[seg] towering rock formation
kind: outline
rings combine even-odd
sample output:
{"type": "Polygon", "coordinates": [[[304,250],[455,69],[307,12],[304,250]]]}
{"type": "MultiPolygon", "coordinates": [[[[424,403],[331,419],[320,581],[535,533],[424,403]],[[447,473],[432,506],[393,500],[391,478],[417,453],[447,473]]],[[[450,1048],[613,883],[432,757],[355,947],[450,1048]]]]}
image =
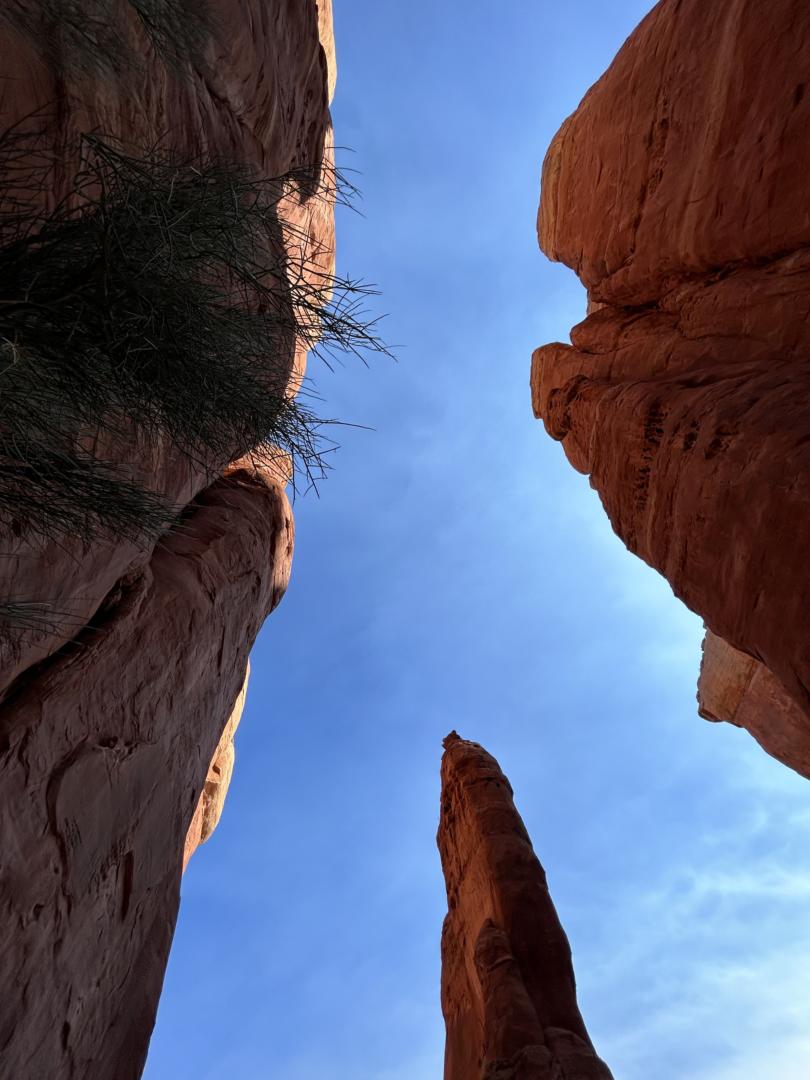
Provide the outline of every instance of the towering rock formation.
{"type": "MultiPolygon", "coordinates": [[[[162,146],[182,159],[215,158],[252,166],[260,176],[274,177],[329,162],[333,140],[327,90],[333,79],[333,43],[326,15],[332,8],[307,0],[206,0],[212,23],[219,31],[206,45],[204,56],[187,61],[162,57],[137,26],[130,29],[130,47],[140,50],[134,60],[115,71],[77,66],[74,46],[64,43],[64,56],[41,50],[41,40],[20,32],[0,5],[0,41],[5,65],[0,87],[0,129],[45,125],[47,143],[66,155],[49,177],[55,182],[39,196],[48,205],[63,197],[79,164],[75,157],[77,135],[90,131],[121,139],[127,147],[162,146]],[[319,29],[327,35],[328,53],[320,44],[319,29]]],[[[66,537],[44,545],[39,538],[20,537],[13,544],[4,539],[0,595],[5,595],[4,581],[14,581],[14,594],[46,603],[71,616],[40,634],[28,635],[23,647],[1,656],[0,693],[20,673],[53,653],[74,636],[76,627],[90,620],[116,582],[135,563],[147,562],[151,552],[123,542],[86,545],[66,537]]],[[[185,506],[210,480],[210,468],[199,468],[165,439],[133,440],[128,460],[172,505],[185,506]]],[[[310,241],[305,257],[330,269],[334,255],[333,203],[329,181],[322,190],[306,181],[286,199],[282,209],[288,222],[310,241]]],[[[291,340],[288,356],[278,359],[279,367],[288,364],[291,384],[301,378],[304,357],[291,340]]],[[[82,5],[55,0],[29,4],[14,0],[10,7],[76,9],[81,20],[82,5]]],[[[132,11],[130,1],[109,7],[132,11]]]]}
{"type": "MultiPolygon", "coordinates": [[[[71,613],[65,622],[39,628],[3,658],[0,701],[0,1076],[23,1080],[134,1080],[143,1068],[177,913],[182,864],[217,823],[232,762],[232,735],[241,709],[248,654],[262,622],[284,594],[292,560],[293,520],[285,493],[287,469],[236,461],[211,483],[211,464],[198,468],[168,444],[132,444],[133,461],[153,487],[183,509],[181,524],[153,545],[71,539],[49,542],[18,535],[3,544],[0,593],[28,597],[71,613]]],[[[328,160],[331,133],[328,107],[335,66],[329,4],[312,0],[211,0],[212,24],[223,31],[203,42],[204,63],[160,55],[140,25],[131,26],[138,61],[113,70],[70,62],[68,32],[45,39],[27,31],[27,18],[36,6],[11,0],[0,14],[0,51],[5,59],[0,102],[3,126],[46,116],[55,145],[71,146],[74,134],[92,129],[142,146],[160,138],[180,155],[211,154],[255,166],[262,175],[275,176],[328,160]]],[[[311,173],[284,209],[312,246],[308,256],[329,268],[334,255],[330,191],[311,183],[311,173]]],[[[293,388],[302,373],[303,349],[292,340],[286,366],[293,388]]],[[[66,157],[56,175],[69,177],[77,162],[66,157]]],[[[60,192],[46,189],[40,196],[48,203],[60,192]]]]}
{"type": "Polygon", "coordinates": [[[18,681],[0,711],[2,876],[0,880],[0,978],[5,989],[0,1027],[0,1074],[17,1078],[62,1077],[110,1080],[139,1076],[145,1058],[177,912],[185,838],[223,727],[244,682],[247,653],[265,616],[283,595],[290,569],[292,519],[281,483],[237,470],[201,493],[188,508],[184,529],[166,537],[149,562],[124,578],[92,625],[43,667],[18,681]]]}
{"type": "Polygon", "coordinates": [[[511,787],[495,760],[478,744],[461,739],[454,731],[444,741],[440,822],[437,839],[447,888],[448,910],[442,933],[442,1007],[447,1029],[444,1080],[610,1080],[610,1072],[596,1054],[578,1009],[569,945],[548,891],[545,874],[513,802],[511,787]]]}
{"type": "Polygon", "coordinates": [[[678,596],[704,619],[709,631],[701,683],[702,712],[746,726],[775,757],[806,773],[810,748],[810,638],[807,631],[810,584],[806,555],[810,538],[810,159],[810,7],[802,0],[737,0],[709,5],[700,0],[662,0],[629,38],[613,63],[558,132],[545,159],[538,229],[542,250],[576,270],[589,295],[588,317],[571,331],[572,345],[550,344],[535,352],[531,379],[534,409],[575,467],[590,476],[616,531],[631,550],[666,576],[678,596]]]}

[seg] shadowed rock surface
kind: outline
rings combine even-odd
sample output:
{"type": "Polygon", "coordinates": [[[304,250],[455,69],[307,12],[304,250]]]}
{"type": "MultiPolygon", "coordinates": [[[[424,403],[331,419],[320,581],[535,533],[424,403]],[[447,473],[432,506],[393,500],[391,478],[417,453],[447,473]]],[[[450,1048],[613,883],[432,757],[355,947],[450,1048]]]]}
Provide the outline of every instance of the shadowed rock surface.
{"type": "Polygon", "coordinates": [[[290,569],[293,524],[287,500],[279,481],[238,470],[202,492],[188,509],[184,529],[165,538],[149,563],[117,584],[92,627],[19,685],[0,710],[0,831],[3,855],[0,882],[0,977],[4,990],[0,1035],[1,1075],[18,1078],[60,1077],[120,1080],[141,1075],[177,913],[185,838],[224,724],[243,686],[249,650],[264,619],[283,595],[290,569]]]}
{"type": "MultiPolygon", "coordinates": [[[[810,640],[808,636],[810,500],[810,176],[810,94],[806,93],[810,56],[810,7],[802,0],[740,0],[712,5],[699,0],[664,0],[647,16],[553,140],[544,164],[538,234],[544,252],[574,269],[589,292],[588,317],[571,331],[572,345],[550,344],[535,352],[531,379],[534,408],[575,468],[589,475],[615,530],[629,548],[666,577],[678,597],[702,616],[711,634],[759,665],[747,706],[735,715],[772,754],[806,772],[810,741],[806,725],[772,705],[776,698],[792,700],[794,714],[810,714],[810,640]]],[[[704,670],[707,680],[714,650],[710,646],[704,670]]]]}
{"type": "Polygon", "coordinates": [[[579,1011],[569,944],[549,894],[544,872],[513,801],[511,787],[494,758],[477,743],[466,741],[453,732],[444,740],[440,821],[437,840],[447,889],[448,909],[442,932],[442,1009],[447,1029],[444,1080],[611,1080],[611,1073],[596,1054],[579,1011]]]}
{"type": "MultiPolygon", "coordinates": [[[[253,167],[259,176],[275,176],[330,160],[333,139],[328,96],[334,70],[329,4],[319,8],[315,0],[209,0],[212,22],[219,30],[207,45],[205,66],[166,64],[136,29],[130,31],[138,62],[119,72],[76,73],[57,58],[44,59],[37,40],[18,33],[0,17],[0,45],[5,65],[0,87],[0,122],[5,127],[45,127],[47,145],[67,148],[61,174],[66,191],[78,164],[70,155],[79,134],[90,131],[122,140],[128,147],[142,148],[158,144],[183,158],[212,157],[253,167]],[[328,55],[320,43],[319,27],[327,36],[328,55]]],[[[47,604],[68,616],[47,631],[27,635],[22,647],[4,651],[0,640],[0,692],[21,672],[57,649],[90,619],[116,581],[134,565],[148,562],[150,551],[129,543],[102,540],[86,546],[69,537],[50,542],[25,536],[4,540],[0,591],[47,604]]],[[[173,505],[183,507],[229,462],[196,462],[158,435],[134,440],[127,450],[127,465],[173,505]]],[[[310,259],[329,270],[334,256],[333,204],[329,195],[306,184],[283,204],[285,219],[311,240],[310,259]]],[[[298,386],[306,357],[291,339],[287,356],[274,358],[276,371],[289,367],[291,385],[298,386]]],[[[55,202],[64,192],[55,188],[38,193],[45,204],[55,202]]],[[[242,454],[246,447],[234,447],[231,459],[242,454]]]]}
{"type": "MultiPolygon", "coordinates": [[[[284,594],[291,566],[293,534],[285,465],[259,470],[238,462],[195,463],[158,437],[132,442],[135,471],[183,511],[177,526],[152,547],[106,540],[45,542],[22,534],[4,544],[0,592],[47,603],[71,618],[32,634],[4,656],[0,676],[0,1018],[0,1076],[20,1080],[133,1080],[142,1072],[177,914],[182,867],[219,819],[233,761],[232,736],[241,711],[249,651],[262,623],[284,594]]],[[[211,0],[216,36],[208,39],[201,62],[164,63],[139,28],[130,26],[137,62],[115,71],[72,70],[62,56],[0,15],[0,47],[4,60],[0,107],[4,127],[30,117],[44,118],[53,146],[72,145],[77,133],[93,130],[140,147],[158,141],[181,156],[212,155],[256,167],[260,175],[275,176],[328,159],[332,139],[328,104],[335,73],[330,4],[307,0],[211,0]]],[[[312,243],[311,259],[328,269],[333,261],[332,200],[307,183],[283,210],[312,243]]],[[[289,355],[276,359],[297,388],[305,359],[300,343],[290,340],[289,355]]],[[[67,180],[78,164],[68,156],[60,164],[67,180]]],[[[55,188],[38,193],[47,205],[61,196],[55,188]]]]}

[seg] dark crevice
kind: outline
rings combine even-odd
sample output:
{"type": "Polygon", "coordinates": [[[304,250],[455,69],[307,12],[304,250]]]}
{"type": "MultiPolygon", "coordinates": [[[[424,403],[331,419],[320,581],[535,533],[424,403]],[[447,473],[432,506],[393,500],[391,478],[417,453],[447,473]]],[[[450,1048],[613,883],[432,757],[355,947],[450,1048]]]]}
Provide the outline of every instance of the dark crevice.
{"type": "Polygon", "coordinates": [[[124,857],[122,867],[122,887],[121,910],[121,920],[126,919],[129,909],[133,890],[134,876],[134,852],[128,851],[124,857]]]}
{"type": "Polygon", "coordinates": [[[133,608],[140,600],[145,590],[145,575],[142,569],[130,572],[118,580],[108,592],[91,618],[74,636],[51,655],[28,668],[11,683],[3,695],[0,707],[0,739],[15,727],[14,715],[9,715],[11,706],[17,704],[34,683],[38,683],[63,665],[74,659],[79,652],[98,643],[101,634],[108,630],[113,623],[133,608]]]}

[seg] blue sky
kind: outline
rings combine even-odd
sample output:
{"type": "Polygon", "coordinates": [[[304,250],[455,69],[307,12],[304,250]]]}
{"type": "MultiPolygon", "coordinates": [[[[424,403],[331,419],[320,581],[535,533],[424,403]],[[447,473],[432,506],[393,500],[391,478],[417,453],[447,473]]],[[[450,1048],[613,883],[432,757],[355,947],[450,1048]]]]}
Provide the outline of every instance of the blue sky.
{"type": "Polygon", "coordinates": [[[451,728],[486,745],[507,771],[573,946],[582,1010],[598,1048],[620,1080],[804,1080],[810,1044],[810,804],[807,783],[766,757],[745,733],[698,719],[694,700],[702,628],[656,574],[624,551],[590,488],[532,417],[527,377],[533,347],[566,336],[585,308],[575,275],[541,257],[533,235],[541,162],[551,137],[650,6],[645,0],[466,1],[335,0],[339,77],[335,107],[336,141],[357,151],[344,161],[361,169],[365,218],[339,217],[339,264],[382,286],[386,338],[400,347],[398,363],[348,364],[334,374],[313,368],[327,413],[377,430],[343,430],[333,473],[320,492],[296,502],[297,542],[292,587],[258,640],[230,796],[218,832],[191,862],[146,1077],[152,1080],[435,1080],[442,1075],[443,1031],[439,1005],[439,936],[445,905],[436,844],[441,740],[451,728]]]}

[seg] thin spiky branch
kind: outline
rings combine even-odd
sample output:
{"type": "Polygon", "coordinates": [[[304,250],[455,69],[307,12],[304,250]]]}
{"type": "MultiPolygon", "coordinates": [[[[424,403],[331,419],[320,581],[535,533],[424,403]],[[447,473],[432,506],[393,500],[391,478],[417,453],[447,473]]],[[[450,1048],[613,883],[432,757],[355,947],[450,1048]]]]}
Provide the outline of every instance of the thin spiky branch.
{"type": "Polygon", "coordinates": [[[204,67],[206,46],[219,31],[207,0],[3,0],[0,10],[0,18],[31,40],[54,68],[70,71],[71,75],[119,73],[123,69],[138,69],[143,62],[136,31],[139,27],[161,59],[171,67],[189,63],[204,67]]]}
{"type": "Polygon", "coordinates": [[[388,353],[363,305],[375,291],[361,282],[333,274],[331,251],[316,246],[288,210],[304,197],[349,202],[355,190],[338,169],[326,164],[267,179],[243,166],[209,160],[179,161],[159,146],[137,151],[97,134],[84,136],[74,152],[79,164],[71,189],[55,208],[31,195],[46,189],[57,156],[39,131],[17,126],[0,135],[0,528],[48,537],[78,535],[87,541],[99,533],[150,539],[168,526],[173,511],[124,464],[134,439],[166,442],[214,475],[229,461],[250,452],[257,461],[288,455],[309,484],[322,475],[330,447],[321,421],[304,399],[293,399],[289,388],[295,349],[308,348],[328,361],[339,353],[388,353]],[[105,447],[105,461],[86,449],[99,443],[105,447]]]}

